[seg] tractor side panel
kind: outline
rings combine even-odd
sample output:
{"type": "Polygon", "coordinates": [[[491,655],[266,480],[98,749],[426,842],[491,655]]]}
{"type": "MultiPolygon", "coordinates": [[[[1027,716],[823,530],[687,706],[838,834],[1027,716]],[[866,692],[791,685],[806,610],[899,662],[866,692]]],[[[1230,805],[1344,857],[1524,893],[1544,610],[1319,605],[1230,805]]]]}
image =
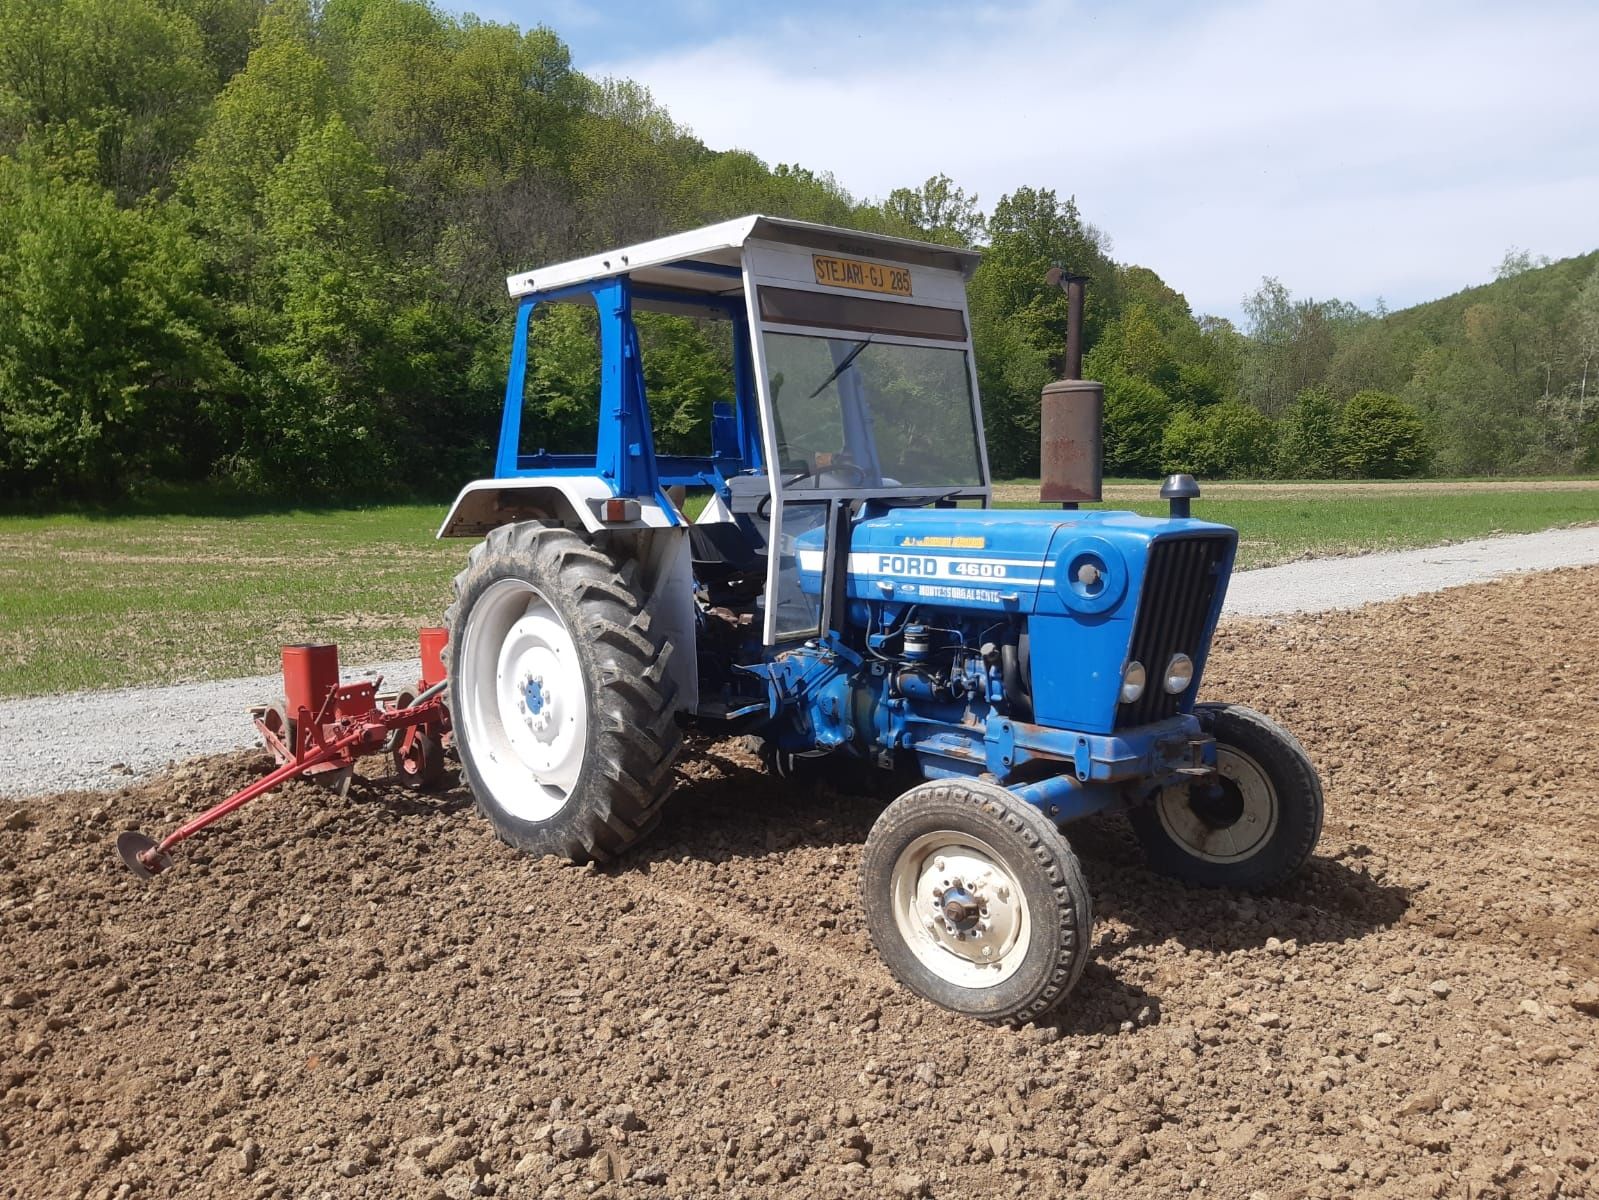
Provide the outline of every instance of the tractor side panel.
{"type": "Polygon", "coordinates": [[[1032,615],[1028,622],[1033,713],[1033,721],[1042,726],[1108,734],[1113,730],[1120,686],[1133,624],[1131,611],[1096,617],[1032,615]]]}
{"type": "MultiPolygon", "coordinates": [[[[852,534],[848,589],[852,599],[1020,614],[1032,612],[1042,587],[1048,588],[1046,554],[1058,517],[1054,514],[1032,514],[1006,510],[943,510],[909,509],[857,522],[852,534]]],[[[802,587],[810,594],[820,593],[823,562],[822,530],[800,537],[798,553],[802,587]]]]}

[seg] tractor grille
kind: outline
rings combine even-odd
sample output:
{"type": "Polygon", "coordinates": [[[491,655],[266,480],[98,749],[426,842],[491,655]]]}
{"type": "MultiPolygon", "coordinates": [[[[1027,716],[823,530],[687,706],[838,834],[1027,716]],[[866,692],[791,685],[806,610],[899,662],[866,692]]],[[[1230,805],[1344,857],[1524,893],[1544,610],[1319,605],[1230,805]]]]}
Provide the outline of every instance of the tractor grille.
{"type": "Polygon", "coordinates": [[[1130,656],[1145,666],[1147,674],[1146,690],[1137,701],[1118,705],[1116,728],[1134,727],[1163,720],[1177,714],[1181,696],[1169,695],[1162,686],[1167,664],[1175,653],[1184,652],[1197,661],[1199,645],[1216,594],[1219,573],[1226,558],[1229,538],[1200,535],[1162,539],[1151,543],[1137,614],[1130,656]]]}

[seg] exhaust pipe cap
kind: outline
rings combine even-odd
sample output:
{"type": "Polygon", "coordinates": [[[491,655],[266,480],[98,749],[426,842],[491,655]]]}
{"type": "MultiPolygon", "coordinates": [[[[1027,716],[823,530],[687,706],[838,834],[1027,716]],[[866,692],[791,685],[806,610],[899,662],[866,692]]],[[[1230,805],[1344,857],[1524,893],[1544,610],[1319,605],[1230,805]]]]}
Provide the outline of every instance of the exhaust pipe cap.
{"type": "Polygon", "coordinates": [[[1170,516],[1174,518],[1188,518],[1190,514],[1190,502],[1200,496],[1200,487],[1192,475],[1185,473],[1175,473],[1166,477],[1162,484],[1159,494],[1161,498],[1169,502],[1170,516]]]}

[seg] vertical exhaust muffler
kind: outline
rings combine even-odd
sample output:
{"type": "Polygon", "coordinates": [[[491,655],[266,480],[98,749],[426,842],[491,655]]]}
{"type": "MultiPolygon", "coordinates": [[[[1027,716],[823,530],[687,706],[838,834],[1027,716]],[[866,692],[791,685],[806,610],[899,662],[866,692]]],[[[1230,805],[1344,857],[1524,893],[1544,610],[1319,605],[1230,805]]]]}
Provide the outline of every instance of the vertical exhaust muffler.
{"type": "Polygon", "coordinates": [[[1083,306],[1087,277],[1069,273],[1060,267],[1053,267],[1046,276],[1048,286],[1064,288],[1068,301],[1067,343],[1064,377],[1044,386],[1041,396],[1041,501],[1075,509],[1080,503],[1102,499],[1104,390],[1102,383],[1081,379],[1083,306]]]}

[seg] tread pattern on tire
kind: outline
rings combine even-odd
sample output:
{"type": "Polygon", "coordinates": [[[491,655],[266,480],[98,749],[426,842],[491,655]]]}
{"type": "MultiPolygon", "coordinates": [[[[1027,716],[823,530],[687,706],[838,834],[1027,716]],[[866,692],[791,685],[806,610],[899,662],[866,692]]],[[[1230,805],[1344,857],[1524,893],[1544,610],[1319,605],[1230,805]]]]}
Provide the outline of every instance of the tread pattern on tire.
{"type": "MultiPolygon", "coordinates": [[[[984,1020],[1014,1026],[1037,1020],[1058,1006],[1077,984],[1091,954],[1093,917],[1090,892],[1076,856],[1056,826],[1043,813],[998,785],[980,781],[938,780],[916,786],[892,803],[873,826],[863,850],[863,887],[869,919],[878,903],[867,875],[877,857],[894,852],[883,849],[900,841],[902,826],[919,821],[926,810],[936,807],[968,805],[983,817],[1001,824],[1020,841],[1042,872],[1054,899],[1054,919],[1048,922],[1052,959],[1046,980],[1031,994],[1007,1009],[981,1015],[984,1020]]],[[[895,946],[885,946],[876,932],[880,921],[868,919],[868,932],[875,948],[896,979],[920,994],[925,994],[915,981],[907,978],[897,965],[903,941],[895,934],[895,946]]],[[[887,929],[895,929],[892,912],[886,913],[887,929]]],[[[881,866],[886,873],[892,871],[892,857],[881,866]]]]}
{"type": "Polygon", "coordinates": [[[609,861],[652,830],[673,785],[672,767],[683,742],[675,711],[677,688],[668,668],[675,648],[654,629],[645,594],[638,587],[636,561],[616,558],[569,529],[524,522],[498,526],[470,551],[467,567],[453,580],[453,600],[444,617],[450,632],[452,682],[457,668],[460,626],[473,593],[498,578],[517,577],[542,586],[586,656],[591,718],[583,771],[566,807],[549,821],[535,823],[519,820],[495,806],[475,780],[468,747],[457,727],[460,759],[478,807],[505,844],[532,854],[554,853],[574,862],[609,861]]]}
{"type": "MultiPolygon", "coordinates": [[[[1236,722],[1254,738],[1280,751],[1272,756],[1246,745],[1239,746],[1269,772],[1286,773],[1294,777],[1274,780],[1279,796],[1278,830],[1286,830],[1282,840],[1275,838],[1260,855],[1236,864],[1226,864],[1232,871],[1207,871],[1203,868],[1223,865],[1203,863],[1172,842],[1161,826],[1152,802],[1129,814],[1152,868],[1195,886],[1225,886],[1254,891],[1277,887],[1297,873],[1308,861],[1320,837],[1324,816],[1324,796],[1319,776],[1300,742],[1286,729],[1262,713],[1242,705],[1222,703],[1197,704],[1193,710],[1205,732],[1216,736],[1220,725],[1236,722]],[[1283,796],[1299,793],[1302,805],[1291,813],[1284,804],[1283,796]],[[1237,882],[1212,876],[1236,874],[1237,882]]],[[[1236,730],[1230,739],[1218,736],[1218,741],[1236,745],[1236,730]]]]}

